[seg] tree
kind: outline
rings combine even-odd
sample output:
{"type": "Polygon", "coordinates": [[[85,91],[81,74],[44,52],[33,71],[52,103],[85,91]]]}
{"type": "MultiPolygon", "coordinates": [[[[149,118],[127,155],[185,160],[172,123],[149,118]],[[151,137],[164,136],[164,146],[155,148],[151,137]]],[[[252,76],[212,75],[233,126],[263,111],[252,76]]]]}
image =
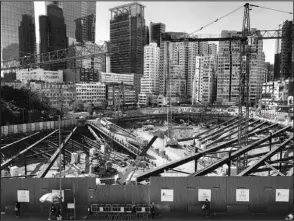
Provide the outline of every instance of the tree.
{"type": "Polygon", "coordinates": [[[72,105],[72,109],[76,112],[79,112],[84,111],[84,101],[80,100],[75,100],[77,101],[74,101],[72,105]]]}
{"type": "Polygon", "coordinates": [[[2,125],[9,124],[17,124],[27,122],[29,117],[29,113],[27,112],[32,112],[31,116],[33,120],[38,121],[43,117],[47,118],[43,114],[42,116],[41,111],[49,111],[50,107],[48,98],[43,98],[37,93],[29,90],[25,88],[17,89],[7,86],[3,86],[1,89],[2,98],[1,99],[2,125]]]}

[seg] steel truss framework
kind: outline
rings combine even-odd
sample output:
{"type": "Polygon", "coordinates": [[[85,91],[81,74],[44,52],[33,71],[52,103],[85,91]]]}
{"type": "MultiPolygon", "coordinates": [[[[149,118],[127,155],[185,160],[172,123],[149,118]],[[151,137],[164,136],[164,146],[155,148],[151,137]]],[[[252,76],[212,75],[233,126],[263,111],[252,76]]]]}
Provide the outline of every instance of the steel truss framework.
{"type": "Polygon", "coordinates": [[[105,42],[101,45],[95,44],[79,44],[73,45],[68,48],[55,51],[46,53],[36,54],[26,56],[17,58],[12,60],[1,61],[1,69],[4,70],[27,68],[33,68],[45,64],[50,64],[54,63],[63,62],[74,59],[82,59],[100,56],[105,56],[112,53],[117,53],[115,45],[111,45],[105,42]]]}
{"type": "MultiPolygon", "coordinates": [[[[272,170],[280,175],[285,174],[288,169],[294,167],[289,164],[294,157],[289,154],[293,152],[292,141],[293,137],[288,135],[291,127],[284,127],[278,124],[274,124],[257,120],[252,120],[248,130],[248,137],[251,139],[247,146],[243,147],[242,149],[238,149],[238,136],[232,137],[227,141],[224,134],[228,133],[231,134],[236,133],[237,129],[232,127],[230,131],[223,129],[232,124],[237,124],[236,118],[233,118],[220,125],[195,136],[200,140],[204,140],[209,141],[213,138],[218,140],[217,145],[214,143],[209,143],[206,150],[202,150],[198,148],[198,152],[190,156],[153,169],[144,173],[137,178],[140,181],[145,180],[152,176],[156,176],[165,171],[175,169],[179,166],[194,160],[200,161],[202,157],[210,157],[214,162],[203,169],[195,172],[190,176],[201,176],[211,173],[219,167],[225,164],[235,164],[234,159],[244,160],[244,153],[247,153],[247,160],[257,159],[257,161],[238,174],[238,176],[254,175],[256,172],[268,171],[272,170]],[[272,148],[268,151],[260,153],[250,153],[251,150],[258,148],[269,147],[271,143],[272,148]],[[219,153],[232,153],[222,159],[215,156],[219,153]],[[279,159],[270,159],[275,155],[281,153],[279,159]],[[284,141],[277,140],[277,137],[284,137],[284,141]],[[268,135],[269,131],[273,133],[268,135]],[[263,137],[258,136],[263,135],[263,137]]],[[[31,162],[39,162],[38,168],[45,163],[45,167],[43,167],[42,171],[36,175],[37,169],[26,176],[30,176],[45,177],[58,156],[60,148],[64,156],[64,164],[70,161],[71,151],[82,150],[89,154],[89,149],[93,147],[99,148],[102,143],[108,145],[106,139],[94,130],[95,128],[89,126],[88,135],[76,134],[76,127],[72,130],[63,130],[61,135],[63,142],[59,148],[58,141],[57,130],[44,133],[40,132],[29,135],[11,143],[1,147],[1,152],[7,155],[7,159],[1,164],[1,170],[5,169],[10,165],[20,165],[27,164],[31,162]]],[[[109,159],[120,158],[114,150],[109,154],[100,153],[101,157],[109,159]]],[[[148,148],[151,146],[155,139],[155,136],[149,143],[148,148]]],[[[293,172],[289,171],[287,175],[293,175],[293,172]]],[[[141,154],[147,150],[140,149],[141,154]]]]}
{"type": "MultiPolygon", "coordinates": [[[[193,138],[203,138],[219,132],[219,142],[214,142],[210,143],[206,146],[207,150],[200,150],[192,155],[153,169],[146,172],[137,177],[138,181],[142,181],[148,179],[152,176],[157,176],[166,171],[171,170],[189,162],[195,160],[200,160],[200,158],[214,156],[218,153],[225,153],[223,152],[231,153],[226,158],[219,159],[210,165],[201,170],[195,172],[190,176],[202,176],[211,173],[219,167],[225,164],[231,164],[237,157],[240,160],[244,160],[244,153],[246,153],[246,159],[250,160],[258,158],[258,162],[262,162],[249,171],[253,173],[271,170],[273,169],[268,166],[259,169],[259,166],[264,165],[264,161],[276,154],[280,151],[285,152],[291,152],[293,148],[289,147],[292,137],[288,137],[285,143],[281,144],[281,142],[276,140],[271,143],[272,149],[268,152],[253,154],[249,152],[253,149],[265,147],[270,147],[270,140],[275,139],[280,135],[287,134],[291,129],[291,127],[285,127],[278,124],[274,124],[266,121],[253,121],[250,125],[248,131],[248,136],[250,139],[255,138],[255,141],[251,140],[248,145],[240,149],[238,142],[238,137],[233,138],[228,140],[224,140],[224,137],[220,137],[225,133],[222,127],[220,128],[216,127],[206,131],[193,138]],[[257,136],[264,134],[268,135],[269,130],[273,131],[272,135],[261,138],[257,136]],[[267,154],[265,159],[259,157],[262,157],[267,154]]],[[[286,164],[285,162],[289,163],[292,158],[284,154],[284,157],[281,153],[281,158],[277,160],[270,160],[266,162],[273,165],[282,163],[283,161],[285,165],[278,166],[281,169],[288,169],[292,167],[286,164]]],[[[223,123],[222,126],[225,127],[230,124],[236,119],[232,119],[223,123]]],[[[232,130],[232,133],[237,133],[237,131],[232,130]]],[[[242,172],[238,174],[242,176],[242,172]]]]}

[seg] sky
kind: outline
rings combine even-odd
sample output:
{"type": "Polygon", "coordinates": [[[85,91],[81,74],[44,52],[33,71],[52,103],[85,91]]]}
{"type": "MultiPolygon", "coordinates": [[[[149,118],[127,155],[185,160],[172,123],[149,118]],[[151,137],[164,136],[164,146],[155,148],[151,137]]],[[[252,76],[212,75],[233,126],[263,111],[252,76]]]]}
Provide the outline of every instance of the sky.
{"type": "MultiPolygon", "coordinates": [[[[151,22],[161,22],[166,24],[166,31],[175,31],[191,33],[205,25],[229,13],[245,4],[246,2],[239,1],[229,2],[216,2],[178,1],[171,2],[165,1],[138,1],[145,6],[145,14],[146,26],[151,22]]],[[[276,30],[282,21],[293,19],[293,15],[289,14],[256,7],[253,7],[250,13],[250,22],[251,28],[256,28],[262,30],[276,30]]],[[[99,41],[109,40],[109,28],[111,14],[109,10],[110,8],[124,4],[131,3],[126,1],[100,1],[96,3],[96,40],[99,41]]],[[[241,31],[242,27],[244,8],[242,8],[230,15],[222,19],[208,27],[195,34],[200,34],[209,35],[220,34],[222,30],[234,30],[241,31]]],[[[289,1],[288,2],[276,1],[268,2],[264,1],[262,2],[252,1],[251,4],[289,12],[293,12],[293,2],[289,1]]],[[[274,46],[275,40],[264,40],[264,50],[266,57],[266,61],[274,63],[274,46]]],[[[35,2],[37,33],[37,39],[39,39],[38,26],[39,28],[37,16],[45,13],[45,2],[35,2]]]]}

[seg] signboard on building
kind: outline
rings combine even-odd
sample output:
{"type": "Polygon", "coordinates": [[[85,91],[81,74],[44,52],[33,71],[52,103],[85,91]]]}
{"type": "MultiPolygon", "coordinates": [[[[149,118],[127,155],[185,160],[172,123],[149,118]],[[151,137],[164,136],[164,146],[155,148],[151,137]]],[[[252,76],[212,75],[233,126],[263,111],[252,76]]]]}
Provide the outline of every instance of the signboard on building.
{"type": "Polygon", "coordinates": [[[249,189],[236,189],[236,201],[239,202],[249,202],[249,189]]]}
{"type": "Polygon", "coordinates": [[[198,201],[201,202],[206,201],[207,198],[211,203],[211,189],[198,189],[198,201]]]}
{"type": "Polygon", "coordinates": [[[27,190],[17,190],[17,201],[20,202],[30,202],[29,195],[29,191],[27,190]]]}
{"type": "Polygon", "coordinates": [[[276,189],[276,202],[289,202],[289,189],[276,189]]]}
{"type": "Polygon", "coordinates": [[[161,201],[164,202],[173,202],[173,189],[161,189],[161,201]]]}
{"type": "MultiPolygon", "coordinates": [[[[52,190],[52,193],[56,193],[60,195],[60,190],[52,190]]],[[[62,202],[64,202],[64,190],[62,190],[62,202]]]]}

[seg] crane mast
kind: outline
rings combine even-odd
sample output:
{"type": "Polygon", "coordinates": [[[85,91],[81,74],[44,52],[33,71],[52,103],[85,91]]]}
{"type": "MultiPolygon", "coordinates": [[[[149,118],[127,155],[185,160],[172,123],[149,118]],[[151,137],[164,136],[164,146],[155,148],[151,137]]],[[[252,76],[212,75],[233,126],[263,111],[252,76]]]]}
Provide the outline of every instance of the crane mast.
{"type": "MultiPolygon", "coordinates": [[[[238,141],[240,148],[247,146],[248,142],[248,124],[249,118],[250,96],[249,80],[250,72],[250,45],[248,41],[248,37],[251,36],[250,23],[250,13],[249,15],[250,8],[250,4],[246,3],[244,6],[244,12],[242,32],[242,37],[247,40],[240,41],[240,64],[239,85],[240,89],[239,94],[239,114],[238,137],[238,141]],[[243,116],[243,104],[245,107],[245,113],[243,116]]],[[[238,159],[237,165],[238,171],[242,171],[246,167],[247,161],[246,154],[241,163],[238,159]]]]}

